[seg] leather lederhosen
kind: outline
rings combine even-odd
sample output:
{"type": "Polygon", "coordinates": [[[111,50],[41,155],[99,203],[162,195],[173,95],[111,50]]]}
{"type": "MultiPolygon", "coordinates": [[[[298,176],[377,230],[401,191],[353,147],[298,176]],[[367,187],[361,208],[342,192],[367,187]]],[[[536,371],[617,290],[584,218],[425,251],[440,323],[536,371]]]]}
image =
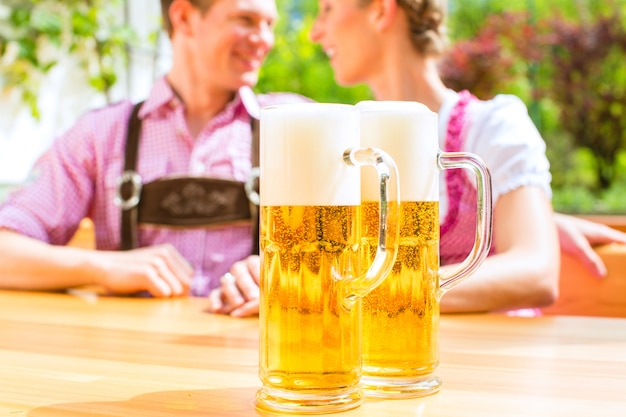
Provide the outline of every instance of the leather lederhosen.
{"type": "MultiPolygon", "coordinates": [[[[125,152],[124,170],[118,182],[118,189],[115,203],[121,207],[121,250],[129,250],[137,247],[137,224],[148,224],[169,227],[207,227],[253,221],[253,238],[252,253],[258,253],[259,234],[258,215],[258,179],[254,177],[247,183],[224,179],[194,176],[172,177],[161,178],[145,184],[136,170],[138,152],[141,133],[141,121],[137,116],[143,101],[135,105],[129,119],[125,152]]],[[[251,116],[252,140],[252,158],[253,175],[258,175],[259,147],[259,121],[251,116]]]]}

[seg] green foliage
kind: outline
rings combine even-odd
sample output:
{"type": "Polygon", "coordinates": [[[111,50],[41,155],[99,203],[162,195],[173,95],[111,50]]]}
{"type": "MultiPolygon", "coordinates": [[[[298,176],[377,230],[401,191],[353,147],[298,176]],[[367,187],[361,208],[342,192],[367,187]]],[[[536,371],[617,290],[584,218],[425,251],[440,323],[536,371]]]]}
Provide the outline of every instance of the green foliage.
{"type": "MultiPolygon", "coordinates": [[[[480,97],[488,98],[497,93],[510,93],[518,95],[527,103],[530,114],[548,144],[547,152],[552,168],[555,207],[562,212],[587,213],[605,213],[626,212],[626,201],[623,197],[626,180],[618,175],[626,170],[623,152],[624,144],[613,147],[613,181],[602,189],[598,169],[597,145],[609,136],[616,138],[620,135],[619,126],[610,133],[607,128],[599,126],[600,120],[610,117],[626,122],[626,99],[621,98],[605,107],[607,111],[598,117],[565,116],[564,107],[576,108],[579,102],[558,100],[548,90],[563,90],[564,70],[555,71],[552,52],[545,49],[548,43],[535,37],[540,24],[557,19],[579,22],[578,34],[585,40],[585,33],[600,16],[626,16],[626,1],[560,0],[545,2],[534,0],[480,0],[466,1],[454,0],[449,2],[449,32],[452,49],[440,67],[447,84],[456,89],[468,88],[480,97]],[[586,125],[598,135],[584,134],[592,141],[583,145],[568,126],[564,117],[586,125]]],[[[323,52],[309,41],[308,36],[316,10],[316,0],[278,0],[283,17],[277,31],[277,45],[260,76],[259,91],[295,91],[321,101],[352,103],[372,97],[366,87],[348,89],[339,87],[334,81],[331,69],[323,52]]],[[[600,66],[598,71],[582,77],[590,83],[575,89],[579,96],[592,97],[595,92],[617,95],[622,89],[626,72],[624,55],[614,51],[601,57],[594,49],[583,52],[574,48],[568,52],[573,57],[587,58],[588,53],[600,66]]]]}
{"type": "Polygon", "coordinates": [[[500,39],[500,34],[488,25],[471,39],[461,39],[456,41],[439,63],[439,71],[444,82],[449,87],[457,91],[468,89],[479,98],[486,99],[492,98],[495,94],[504,92],[507,86],[511,84],[511,80],[520,78],[515,65],[515,59],[506,50],[500,39]]]}
{"type": "Polygon", "coordinates": [[[623,28],[623,19],[618,13],[607,16],[600,16],[586,22],[571,22],[558,17],[547,20],[533,43],[541,53],[537,62],[547,69],[548,77],[537,84],[536,95],[554,101],[559,107],[561,128],[571,135],[577,146],[591,149],[594,151],[599,189],[606,190],[617,175],[614,168],[617,152],[626,146],[626,98],[626,74],[623,63],[626,58],[626,32],[623,28]]]}
{"type": "MultiPolygon", "coordinates": [[[[445,81],[455,89],[467,88],[485,99],[497,93],[511,93],[520,96],[527,104],[531,115],[547,142],[553,177],[554,205],[559,211],[579,213],[626,213],[626,136],[626,57],[609,38],[601,38],[601,18],[619,20],[619,24],[611,27],[613,40],[625,33],[626,0],[555,0],[548,2],[536,0],[449,0],[449,20],[451,51],[441,67],[445,81]],[[600,152],[608,160],[608,164],[599,159],[600,152]],[[571,24],[575,30],[563,30],[571,24]],[[593,107],[603,100],[605,105],[593,107]]],[[[116,81],[115,69],[124,64],[127,42],[134,37],[129,28],[119,21],[123,0],[2,0],[0,7],[0,90],[16,89],[37,115],[37,94],[43,77],[66,54],[78,56],[95,89],[106,93],[116,81]]],[[[319,101],[354,103],[373,97],[366,86],[346,88],[337,85],[327,58],[319,46],[310,41],[309,34],[317,8],[317,0],[277,0],[281,18],[276,29],[276,45],[261,72],[257,92],[286,91],[299,93],[319,101]]]]}
{"type": "Polygon", "coordinates": [[[593,2],[589,0],[546,2],[525,1],[526,7],[517,2],[509,7],[501,8],[502,1],[477,1],[477,11],[459,7],[451,17],[451,22],[459,23],[455,34],[470,34],[470,38],[457,38],[441,66],[441,72],[448,85],[456,89],[467,88],[485,99],[503,91],[518,94],[528,105],[531,116],[539,128],[548,145],[547,153],[552,166],[555,207],[564,211],[587,212],[613,212],[626,210],[626,200],[618,198],[625,182],[619,179],[625,165],[617,159],[626,147],[626,31],[626,2],[620,0],[593,2]]]}
{"type": "Polygon", "coordinates": [[[481,30],[484,27],[486,19],[491,15],[507,11],[511,12],[513,11],[526,10],[530,6],[533,0],[474,0],[470,2],[459,0],[449,0],[448,17],[448,25],[450,38],[453,42],[460,39],[470,39],[475,37],[481,30]]]}
{"type": "MultiPolygon", "coordinates": [[[[585,186],[584,182],[580,184],[563,187],[553,188],[553,204],[556,210],[563,213],[582,214],[624,214],[626,211],[626,199],[624,199],[624,190],[626,190],[626,179],[619,177],[606,189],[598,192],[590,192],[589,187],[585,186]]],[[[616,163],[623,173],[626,168],[626,164],[622,161],[616,163]]],[[[624,154],[622,151],[619,156],[623,159],[624,154]]],[[[575,170],[573,173],[579,175],[575,170]]]]}
{"type": "Polygon", "coordinates": [[[89,83],[94,89],[107,95],[110,89],[117,82],[116,70],[125,63],[126,53],[126,45],[133,35],[132,30],[120,21],[122,0],[93,0],[89,1],[69,0],[5,0],[0,7],[0,88],[5,91],[15,89],[19,91],[23,100],[31,109],[34,116],[38,117],[37,97],[43,78],[61,59],[70,54],[79,58],[80,64],[89,76],[89,83]]]}
{"type": "Polygon", "coordinates": [[[276,45],[264,64],[256,90],[260,92],[279,91],[286,91],[298,93],[321,102],[337,102],[353,104],[372,97],[369,89],[365,86],[347,88],[339,86],[334,80],[333,72],[324,53],[319,46],[310,41],[309,35],[317,7],[317,0],[278,0],[277,4],[281,13],[281,17],[276,28],[276,45]]]}

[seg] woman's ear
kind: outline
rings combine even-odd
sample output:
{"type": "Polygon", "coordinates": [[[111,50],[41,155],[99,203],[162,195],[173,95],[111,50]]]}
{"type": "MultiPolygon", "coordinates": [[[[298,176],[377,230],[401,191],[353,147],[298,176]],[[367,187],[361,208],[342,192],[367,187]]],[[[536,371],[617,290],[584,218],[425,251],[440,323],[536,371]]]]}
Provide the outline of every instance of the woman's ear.
{"type": "Polygon", "coordinates": [[[372,0],[371,4],[367,7],[371,9],[371,20],[377,30],[384,31],[392,25],[397,15],[398,7],[397,0],[372,0]]]}
{"type": "Polygon", "coordinates": [[[191,18],[194,12],[197,12],[196,7],[191,4],[188,0],[174,0],[169,7],[169,15],[172,26],[172,36],[179,34],[186,36],[193,34],[193,28],[191,24],[191,18]]]}

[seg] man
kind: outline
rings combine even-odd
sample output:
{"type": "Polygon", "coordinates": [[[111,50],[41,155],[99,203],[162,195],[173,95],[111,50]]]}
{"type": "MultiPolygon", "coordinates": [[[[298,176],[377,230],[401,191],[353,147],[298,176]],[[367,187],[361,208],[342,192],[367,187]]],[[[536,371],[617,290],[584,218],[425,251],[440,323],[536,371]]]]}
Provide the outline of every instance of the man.
{"type": "MultiPolygon", "coordinates": [[[[166,76],[156,81],[148,98],[141,106],[134,120],[140,128],[135,175],[128,176],[125,153],[133,104],[127,101],[85,114],[36,164],[34,182],[13,195],[0,208],[0,287],[36,290],[58,290],[96,283],[112,294],[148,293],[158,298],[188,294],[207,295],[237,260],[249,267],[245,273],[258,275],[258,257],[250,257],[253,239],[251,221],[181,229],[139,224],[136,233],[137,245],[120,252],[124,232],[120,232],[122,210],[138,192],[140,187],[162,178],[209,177],[245,182],[251,171],[251,117],[262,105],[303,101],[301,96],[282,94],[258,96],[258,104],[248,88],[257,82],[258,72],[274,41],[273,26],[278,16],[274,0],[162,0],[164,26],[171,39],[173,55],[172,68],[166,76]],[[84,217],[90,217],[94,223],[97,252],[65,246],[84,217]],[[127,182],[131,182],[131,196],[127,196],[127,182]]],[[[184,192],[195,195],[204,191],[192,186],[184,192]]],[[[178,194],[164,202],[175,208],[178,194]]]]}

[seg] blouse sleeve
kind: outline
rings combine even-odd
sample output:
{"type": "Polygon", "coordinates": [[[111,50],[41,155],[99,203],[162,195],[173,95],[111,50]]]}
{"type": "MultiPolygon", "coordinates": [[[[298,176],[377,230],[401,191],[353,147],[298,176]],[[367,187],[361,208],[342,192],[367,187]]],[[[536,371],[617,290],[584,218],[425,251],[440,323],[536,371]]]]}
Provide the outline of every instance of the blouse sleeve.
{"type": "Polygon", "coordinates": [[[523,186],[536,186],[544,190],[548,198],[552,197],[550,184],[551,180],[550,167],[546,154],[546,144],[529,116],[525,104],[517,97],[510,95],[498,95],[493,100],[473,102],[469,110],[471,123],[468,127],[466,142],[466,150],[481,156],[489,169],[492,177],[493,195],[494,204],[501,195],[523,186]]]}

